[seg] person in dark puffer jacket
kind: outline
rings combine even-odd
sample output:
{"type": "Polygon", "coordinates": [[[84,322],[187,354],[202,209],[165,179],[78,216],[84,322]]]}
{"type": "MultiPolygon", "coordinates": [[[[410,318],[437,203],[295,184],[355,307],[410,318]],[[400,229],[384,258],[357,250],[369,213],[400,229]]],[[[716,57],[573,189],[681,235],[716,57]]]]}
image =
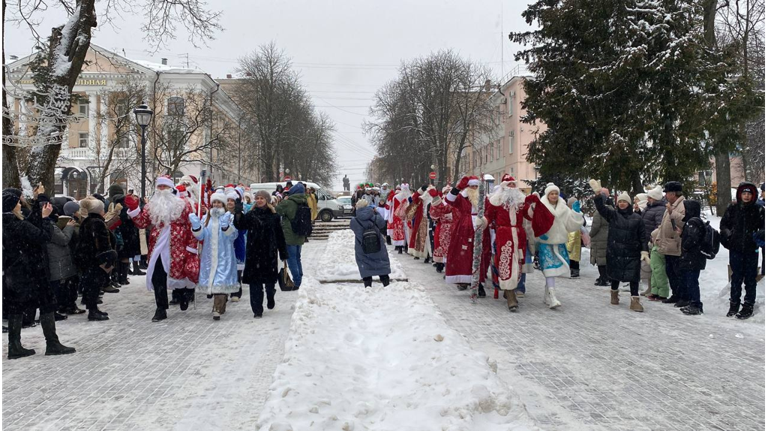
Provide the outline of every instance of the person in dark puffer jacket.
{"type": "Polygon", "coordinates": [[[17,189],[5,189],[2,194],[3,224],[3,275],[4,299],[9,302],[8,359],[15,359],[35,354],[34,349],[25,349],[21,344],[21,326],[24,311],[30,307],[40,306],[40,319],[46,341],[46,355],[53,355],[74,353],[75,349],[61,344],[56,333],[54,313],[56,306],[55,296],[48,283],[48,266],[46,245],[51,240],[52,223],[49,217],[53,208],[44,195],[38,195],[38,201],[32,209],[32,215],[36,215],[39,222],[38,226],[23,217],[21,210],[21,191],[17,189]]]}
{"type": "Polygon", "coordinates": [[[70,286],[73,280],[77,278],[77,269],[74,264],[72,258],[72,251],[70,245],[74,232],[74,228],[76,223],[74,219],[70,219],[65,225],[58,223],[64,220],[59,218],[58,210],[55,208],[50,217],[53,223],[52,236],[51,240],[47,245],[47,249],[50,274],[49,282],[56,295],[58,307],[59,311],[64,314],[56,315],[57,320],[62,320],[61,317],[66,318],[66,314],[80,314],[74,310],[67,310],[66,308],[70,301],[70,286]]]}
{"type": "Polygon", "coordinates": [[[631,199],[627,193],[621,193],[617,199],[617,209],[613,209],[605,205],[607,196],[599,192],[594,198],[597,211],[609,224],[607,258],[607,273],[611,283],[611,304],[618,305],[619,301],[619,283],[623,281],[630,283],[631,298],[630,309],[639,312],[644,311],[639,299],[639,289],[641,256],[647,256],[648,250],[644,225],[641,216],[633,211],[631,199]]]}
{"type": "Polygon", "coordinates": [[[737,188],[737,202],[728,206],[720,224],[721,244],[729,250],[729,263],[732,271],[731,284],[730,307],[726,317],[735,316],[743,320],[752,316],[756,295],[757,273],[759,248],[754,238],[764,234],[764,208],[756,203],[758,196],[757,188],[753,183],[743,182],[737,188]],[[739,311],[743,282],[746,292],[741,311],[739,311]]]}
{"type": "Polygon", "coordinates": [[[683,219],[684,225],[682,229],[677,228],[681,235],[681,247],[682,253],[678,265],[682,274],[683,290],[685,294],[685,303],[680,311],[688,315],[698,315],[703,313],[703,308],[700,298],[699,278],[700,272],[706,268],[706,256],[700,252],[705,234],[705,225],[700,216],[700,202],[691,200],[684,201],[685,215],[683,219]]]}

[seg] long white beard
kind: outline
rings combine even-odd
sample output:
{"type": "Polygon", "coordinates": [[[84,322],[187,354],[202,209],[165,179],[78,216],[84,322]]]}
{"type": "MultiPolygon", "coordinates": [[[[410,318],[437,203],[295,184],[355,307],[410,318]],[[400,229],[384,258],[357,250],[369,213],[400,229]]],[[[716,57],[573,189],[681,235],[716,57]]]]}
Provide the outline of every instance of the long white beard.
{"type": "Polygon", "coordinates": [[[410,190],[407,188],[403,188],[399,194],[398,196],[400,201],[405,200],[412,196],[411,195],[410,190]]]}
{"type": "Polygon", "coordinates": [[[177,197],[169,190],[158,190],[150,200],[149,205],[150,220],[155,225],[163,224],[167,225],[180,217],[186,204],[184,200],[177,197]]]}
{"type": "Polygon", "coordinates": [[[472,205],[472,206],[476,208],[478,207],[479,199],[479,189],[469,188],[469,187],[465,189],[466,193],[466,196],[472,205]]]}
{"type": "Polygon", "coordinates": [[[493,195],[490,199],[494,205],[502,205],[508,208],[512,207],[516,207],[525,202],[525,196],[519,188],[500,187],[493,195]]]}

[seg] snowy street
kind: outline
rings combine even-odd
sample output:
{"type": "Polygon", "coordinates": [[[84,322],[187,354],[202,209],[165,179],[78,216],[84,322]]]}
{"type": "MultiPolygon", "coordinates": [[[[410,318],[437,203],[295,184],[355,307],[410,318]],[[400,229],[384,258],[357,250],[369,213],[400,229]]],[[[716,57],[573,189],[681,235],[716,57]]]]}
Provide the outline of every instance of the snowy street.
{"type": "MultiPolygon", "coordinates": [[[[110,322],[87,322],[83,314],[58,323],[60,340],[79,349],[75,355],[46,357],[40,326],[22,331],[25,346],[38,350],[36,356],[10,361],[3,359],[4,429],[179,429],[223,430],[382,429],[517,429],[692,430],[715,429],[743,430],[764,429],[764,326],[762,322],[729,320],[705,300],[704,316],[684,316],[670,305],[644,301],[645,313],[628,311],[628,293],[622,293],[620,306],[610,306],[607,288],[592,286],[597,271],[582,259],[581,280],[558,280],[559,310],[549,310],[543,303],[543,279],[539,273],[529,274],[528,291],[517,313],[507,312],[504,299],[485,298],[472,305],[466,294],[445,283],[433,267],[406,255],[392,254],[409,281],[364,290],[361,283],[317,283],[318,272],[329,273],[328,262],[336,262],[340,241],[309,241],[302,256],[307,279],[300,292],[276,292],[277,306],[260,320],[252,319],[247,289],[240,303],[230,303],[220,323],[210,320],[210,300],[199,294],[197,310],[170,309],[168,321],[150,323],[154,300],[138,277],[118,294],[106,294],[104,310],[110,312],[110,322]]],[[[348,231],[333,235],[348,238],[348,231]]]]}

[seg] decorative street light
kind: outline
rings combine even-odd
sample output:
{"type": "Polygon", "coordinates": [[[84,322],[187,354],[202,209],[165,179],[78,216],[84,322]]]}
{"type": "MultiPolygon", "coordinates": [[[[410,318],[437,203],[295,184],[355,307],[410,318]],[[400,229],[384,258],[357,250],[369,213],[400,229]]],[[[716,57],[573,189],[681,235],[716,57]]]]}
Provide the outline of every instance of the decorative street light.
{"type": "Polygon", "coordinates": [[[146,128],[150,123],[154,112],[145,104],[142,104],[133,110],[137,122],[141,128],[142,133],[141,144],[142,163],[141,168],[141,196],[143,200],[146,196],[146,128]]]}

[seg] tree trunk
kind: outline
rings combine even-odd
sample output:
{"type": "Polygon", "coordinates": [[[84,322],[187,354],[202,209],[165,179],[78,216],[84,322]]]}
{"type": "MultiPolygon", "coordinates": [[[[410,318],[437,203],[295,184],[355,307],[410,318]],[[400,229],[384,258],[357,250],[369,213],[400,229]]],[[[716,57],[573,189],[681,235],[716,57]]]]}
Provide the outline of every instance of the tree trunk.
{"type": "MultiPolygon", "coordinates": [[[[3,171],[2,182],[2,187],[5,188],[11,187],[20,188],[20,180],[15,147],[3,144],[2,149],[2,167],[3,171]]],[[[7,103],[6,90],[6,73],[3,74],[2,101],[3,118],[2,121],[2,134],[7,137],[13,135],[13,125],[11,120],[8,116],[11,112],[7,103]]],[[[6,62],[4,47],[5,38],[4,36],[5,26],[3,26],[3,37],[2,62],[3,70],[5,70],[6,62]]],[[[2,9],[3,22],[5,23],[6,0],[3,0],[2,9]]]]}
{"type": "Polygon", "coordinates": [[[66,118],[69,116],[71,108],[71,92],[81,71],[91,38],[91,29],[96,27],[95,0],[81,0],[75,10],[76,14],[70,17],[66,25],[53,29],[49,47],[48,62],[53,68],[53,76],[52,89],[48,104],[40,113],[40,117],[52,121],[46,126],[40,126],[36,135],[48,143],[31,147],[26,174],[32,186],[42,183],[47,191],[53,192],[55,167],[61,148],[61,143],[56,144],[67,130],[66,118]],[[64,68],[65,72],[59,72],[58,68],[64,68]]]}

